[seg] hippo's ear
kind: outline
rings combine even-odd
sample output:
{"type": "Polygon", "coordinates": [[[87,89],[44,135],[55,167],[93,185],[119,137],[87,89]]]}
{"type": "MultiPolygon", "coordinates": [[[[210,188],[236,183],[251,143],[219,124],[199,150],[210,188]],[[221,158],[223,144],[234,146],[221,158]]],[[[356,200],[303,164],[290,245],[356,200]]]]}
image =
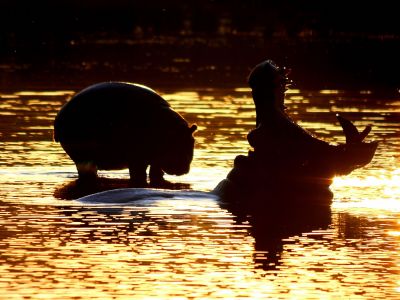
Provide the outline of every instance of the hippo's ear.
{"type": "Polygon", "coordinates": [[[197,125],[195,124],[193,124],[189,129],[191,134],[193,134],[197,129],[197,125]]]}

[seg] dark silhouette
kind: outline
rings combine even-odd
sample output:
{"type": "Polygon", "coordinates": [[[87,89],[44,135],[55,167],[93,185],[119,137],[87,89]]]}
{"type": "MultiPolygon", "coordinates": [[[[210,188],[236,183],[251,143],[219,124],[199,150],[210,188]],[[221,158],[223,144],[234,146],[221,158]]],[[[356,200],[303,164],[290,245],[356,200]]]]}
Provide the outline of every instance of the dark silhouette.
{"type": "Polygon", "coordinates": [[[149,176],[153,186],[165,186],[165,181],[163,177],[164,172],[173,175],[182,175],[189,172],[190,166],[193,156],[194,142],[193,133],[197,128],[195,124],[189,127],[187,122],[160,96],[150,89],[139,85],[117,82],[95,84],[77,94],[63,107],[55,118],[54,127],[54,140],[60,142],[62,147],[75,163],[77,168],[80,180],[88,182],[96,181],[97,175],[97,169],[105,170],[129,168],[131,180],[135,186],[147,186],[147,179],[146,168],[150,166],[149,176]]]}
{"type": "MultiPolygon", "coordinates": [[[[268,60],[254,67],[249,77],[249,81],[256,109],[256,129],[252,130],[248,135],[249,144],[255,149],[246,156],[236,156],[234,167],[225,180],[218,185],[214,192],[224,198],[239,195],[245,195],[262,202],[265,195],[269,196],[269,201],[273,201],[271,195],[289,193],[285,201],[296,201],[297,197],[289,197],[297,193],[325,193],[329,193],[329,187],[335,175],[345,175],[356,169],[368,164],[371,160],[377,147],[377,142],[364,143],[363,140],[372,128],[368,126],[361,134],[352,123],[341,116],[337,116],[346,136],[346,144],[340,145],[332,145],[315,137],[294,122],[285,111],[284,100],[284,95],[288,81],[286,70],[278,67],[272,61],[268,60]]],[[[324,200],[326,197],[310,197],[307,202],[324,200]]]]}

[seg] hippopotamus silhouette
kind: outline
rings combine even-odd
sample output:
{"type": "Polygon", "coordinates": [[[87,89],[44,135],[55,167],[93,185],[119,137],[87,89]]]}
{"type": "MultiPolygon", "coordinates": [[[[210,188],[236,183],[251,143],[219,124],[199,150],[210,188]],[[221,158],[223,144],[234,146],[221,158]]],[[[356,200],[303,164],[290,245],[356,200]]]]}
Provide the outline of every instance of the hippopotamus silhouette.
{"type": "Polygon", "coordinates": [[[147,179],[146,168],[150,166],[149,178],[152,183],[157,184],[164,181],[163,176],[164,172],[171,175],[182,175],[188,173],[193,156],[194,144],[193,132],[197,129],[196,125],[189,126],[182,116],[172,109],[168,103],[154,91],[147,87],[137,84],[118,82],[108,82],[93,85],[81,91],[66,103],[58,113],[54,122],[54,140],[59,142],[65,151],[75,163],[80,179],[92,179],[97,177],[97,170],[108,170],[129,168],[131,180],[138,186],[147,185],[147,179]]]}
{"type": "Polygon", "coordinates": [[[377,142],[362,142],[372,128],[368,126],[360,133],[353,124],[342,116],[337,115],[338,120],[343,129],[346,139],[346,144],[334,145],[317,138],[294,122],[287,113],[284,103],[284,94],[289,83],[287,70],[279,67],[271,60],[267,60],[256,66],[250,74],[248,82],[251,88],[256,111],[256,128],[249,132],[247,138],[249,143],[253,148],[247,156],[240,155],[235,158],[234,167],[224,180],[215,188],[215,193],[222,195],[230,194],[237,195],[241,192],[247,194],[265,194],[266,190],[280,193],[305,191],[328,190],[334,176],[339,175],[346,175],[355,169],[364,166],[372,160],[378,144],[377,142]]]}
{"type": "Polygon", "coordinates": [[[346,144],[338,145],[332,145],[316,137],[293,121],[287,113],[284,103],[284,94],[290,81],[288,77],[288,69],[278,67],[273,61],[268,60],[256,66],[250,74],[249,79],[249,84],[251,88],[256,109],[256,129],[252,130],[248,135],[249,144],[254,148],[254,154],[263,159],[278,161],[284,164],[288,162],[291,168],[301,167],[304,172],[304,167],[313,168],[318,170],[322,168],[330,169],[331,176],[348,174],[355,169],[364,166],[370,162],[376,150],[377,142],[362,142],[371,130],[369,125],[360,133],[352,123],[339,114],[336,115],[346,137],[346,144]]]}

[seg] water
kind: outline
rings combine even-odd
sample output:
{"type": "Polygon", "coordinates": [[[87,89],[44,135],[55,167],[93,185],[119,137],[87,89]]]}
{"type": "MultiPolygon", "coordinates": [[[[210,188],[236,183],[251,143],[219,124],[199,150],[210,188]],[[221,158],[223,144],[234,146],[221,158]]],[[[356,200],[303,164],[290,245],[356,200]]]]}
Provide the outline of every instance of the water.
{"type": "MultiPolygon", "coordinates": [[[[59,145],[52,141],[52,122],[58,110],[76,90],[29,90],[0,92],[0,292],[6,299],[103,299],[107,298],[124,299],[322,299],[400,299],[400,96],[386,97],[367,91],[311,91],[289,90],[286,99],[291,115],[302,125],[319,136],[334,143],[345,142],[340,127],[335,118],[335,112],[341,112],[359,127],[372,123],[373,129],[368,138],[381,141],[376,155],[369,165],[345,177],[335,178],[332,188],[335,196],[330,211],[321,211],[318,220],[311,220],[306,216],[295,221],[252,223],[221,207],[214,198],[158,199],[133,205],[90,205],[74,201],[80,195],[74,184],[76,177],[75,167],[59,145]]],[[[209,192],[231,170],[234,156],[248,152],[246,133],[254,127],[255,113],[249,89],[187,89],[166,89],[158,91],[190,122],[197,124],[195,156],[190,174],[180,177],[166,176],[171,181],[185,183],[189,189],[209,192]]],[[[100,172],[107,187],[126,187],[129,179],[127,170],[100,172]]]]}

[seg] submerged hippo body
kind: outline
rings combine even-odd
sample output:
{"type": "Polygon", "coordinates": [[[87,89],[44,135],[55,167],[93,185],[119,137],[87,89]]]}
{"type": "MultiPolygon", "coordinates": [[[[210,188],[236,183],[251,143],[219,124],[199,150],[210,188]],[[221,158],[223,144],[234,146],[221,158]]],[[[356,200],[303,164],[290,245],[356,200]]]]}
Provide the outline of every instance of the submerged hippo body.
{"type": "Polygon", "coordinates": [[[80,178],[94,178],[97,174],[97,170],[107,170],[129,168],[131,178],[135,183],[146,184],[146,169],[150,165],[150,181],[162,181],[164,172],[173,175],[182,175],[189,172],[190,166],[193,156],[194,142],[193,133],[196,129],[195,125],[189,127],[187,122],[160,96],[152,90],[146,87],[134,84],[117,82],[110,82],[96,84],[85,89],[77,94],[61,108],[54,122],[54,138],[63,148],[75,163],[80,178]]]}

